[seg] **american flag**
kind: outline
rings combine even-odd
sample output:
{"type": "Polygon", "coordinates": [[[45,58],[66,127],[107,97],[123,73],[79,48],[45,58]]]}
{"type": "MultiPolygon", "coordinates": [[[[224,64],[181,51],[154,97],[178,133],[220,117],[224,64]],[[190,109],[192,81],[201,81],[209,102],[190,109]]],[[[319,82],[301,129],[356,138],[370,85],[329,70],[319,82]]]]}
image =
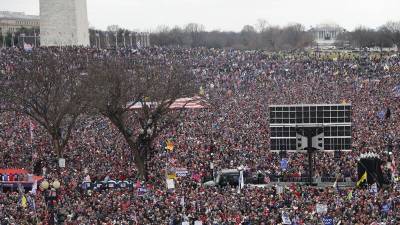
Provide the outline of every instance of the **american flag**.
{"type": "MultiPolygon", "coordinates": [[[[169,108],[172,109],[200,109],[205,108],[207,107],[207,103],[200,97],[196,96],[195,97],[187,98],[181,98],[177,99],[171,104],[169,108]]],[[[140,101],[129,108],[133,110],[140,109],[144,106],[143,105],[140,101]]],[[[156,102],[145,102],[146,105],[151,106],[156,106],[159,104],[156,102]]]]}
{"type": "Polygon", "coordinates": [[[188,109],[200,109],[205,108],[205,103],[200,97],[194,96],[196,97],[188,98],[180,98],[175,101],[170,107],[172,109],[179,109],[183,108],[188,109]]]}

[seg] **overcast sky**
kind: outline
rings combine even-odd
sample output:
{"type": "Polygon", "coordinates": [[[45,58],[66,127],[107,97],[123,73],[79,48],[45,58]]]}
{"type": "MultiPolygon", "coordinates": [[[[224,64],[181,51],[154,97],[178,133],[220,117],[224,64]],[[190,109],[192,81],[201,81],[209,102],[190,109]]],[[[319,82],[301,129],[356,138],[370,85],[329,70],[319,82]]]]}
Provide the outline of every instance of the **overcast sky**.
{"type": "MultiPolygon", "coordinates": [[[[295,22],[301,23],[307,27],[314,26],[320,23],[333,22],[338,24],[349,30],[361,25],[368,26],[374,28],[383,24],[389,20],[400,20],[400,0],[282,0],[87,0],[89,22],[92,27],[103,29],[112,24],[116,24],[127,29],[147,31],[154,30],[160,25],[166,25],[172,27],[176,25],[180,26],[192,22],[203,24],[207,30],[227,30],[240,31],[245,24],[255,25],[258,19],[263,19],[274,25],[284,25],[295,22]]],[[[30,14],[39,14],[39,0],[0,0],[0,11],[20,11],[30,14]]]]}

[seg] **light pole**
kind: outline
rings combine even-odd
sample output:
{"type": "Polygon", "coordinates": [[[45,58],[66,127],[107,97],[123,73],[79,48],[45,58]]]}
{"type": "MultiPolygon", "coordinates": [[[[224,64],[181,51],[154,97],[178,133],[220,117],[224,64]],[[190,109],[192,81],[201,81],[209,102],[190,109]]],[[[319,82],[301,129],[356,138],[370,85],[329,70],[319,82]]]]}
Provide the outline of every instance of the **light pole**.
{"type": "Polygon", "coordinates": [[[122,34],[123,36],[124,48],[126,48],[126,39],[125,35],[126,37],[126,33],[125,30],[122,34]]]}
{"type": "Polygon", "coordinates": [[[150,47],[150,34],[148,31],[147,36],[147,41],[146,39],[147,43],[147,47],[150,47]]]}
{"type": "Polygon", "coordinates": [[[95,34],[96,38],[96,46],[97,48],[101,48],[100,45],[100,34],[98,33],[95,34]]]}
{"type": "Polygon", "coordinates": [[[116,51],[118,48],[118,33],[116,30],[115,35],[116,47],[116,51]]]}
{"type": "Polygon", "coordinates": [[[47,208],[50,212],[50,217],[48,223],[52,225],[55,221],[54,208],[57,198],[57,191],[61,186],[60,182],[57,180],[56,180],[49,184],[50,183],[46,180],[45,180],[40,184],[40,188],[45,194],[45,199],[47,207],[47,208]]]}
{"type": "Polygon", "coordinates": [[[37,35],[35,30],[34,32],[34,45],[35,49],[37,45],[37,35]]]}
{"type": "Polygon", "coordinates": [[[131,48],[133,48],[133,44],[132,37],[133,35],[131,31],[129,34],[130,40],[130,44],[131,48]]]}
{"type": "Polygon", "coordinates": [[[25,34],[23,33],[19,35],[22,37],[22,47],[25,43],[25,34]]]}
{"type": "Polygon", "coordinates": [[[239,172],[239,176],[238,189],[238,193],[241,193],[241,190],[244,186],[244,181],[243,172],[244,168],[242,165],[237,168],[239,172]]]}
{"type": "Polygon", "coordinates": [[[15,35],[14,31],[12,34],[12,47],[15,47],[14,39],[15,35]]]}
{"type": "Polygon", "coordinates": [[[105,33],[106,39],[106,47],[108,48],[109,47],[109,43],[108,32],[105,33]]]}
{"type": "Polygon", "coordinates": [[[6,46],[6,42],[5,44],[6,39],[5,41],[6,36],[3,34],[2,33],[3,41],[3,48],[7,47],[6,46]]]}

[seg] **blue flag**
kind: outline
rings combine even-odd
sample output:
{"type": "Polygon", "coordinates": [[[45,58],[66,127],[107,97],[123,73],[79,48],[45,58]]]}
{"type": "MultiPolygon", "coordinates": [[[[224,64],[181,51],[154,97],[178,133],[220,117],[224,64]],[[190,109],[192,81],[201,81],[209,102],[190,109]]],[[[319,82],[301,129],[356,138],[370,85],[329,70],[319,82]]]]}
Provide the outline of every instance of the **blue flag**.
{"type": "Polygon", "coordinates": [[[382,111],[379,111],[377,115],[379,116],[377,117],[381,120],[384,120],[386,114],[385,110],[380,110],[382,111]]]}
{"type": "Polygon", "coordinates": [[[390,204],[386,204],[382,206],[382,211],[386,213],[388,213],[390,210],[390,204]]]}
{"type": "Polygon", "coordinates": [[[143,196],[147,193],[147,189],[145,188],[138,188],[137,193],[138,196],[143,196]]]}
{"type": "Polygon", "coordinates": [[[280,163],[281,169],[285,171],[287,169],[288,165],[288,159],[281,159],[280,163]]]}
{"type": "Polygon", "coordinates": [[[326,216],[322,218],[323,224],[326,225],[334,225],[334,221],[332,217],[328,216],[326,216]]]}

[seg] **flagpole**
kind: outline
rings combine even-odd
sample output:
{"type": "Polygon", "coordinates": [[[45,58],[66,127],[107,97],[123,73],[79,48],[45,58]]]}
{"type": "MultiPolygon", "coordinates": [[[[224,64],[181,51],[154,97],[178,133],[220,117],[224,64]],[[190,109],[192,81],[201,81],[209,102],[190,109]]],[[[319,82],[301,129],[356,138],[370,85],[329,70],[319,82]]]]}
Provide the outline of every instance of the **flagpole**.
{"type": "Polygon", "coordinates": [[[29,126],[30,134],[30,143],[32,151],[31,155],[32,159],[31,161],[32,171],[34,171],[34,158],[33,156],[35,155],[33,147],[33,138],[34,140],[33,127],[32,121],[33,120],[29,119],[29,124],[30,128],[29,126]]]}

